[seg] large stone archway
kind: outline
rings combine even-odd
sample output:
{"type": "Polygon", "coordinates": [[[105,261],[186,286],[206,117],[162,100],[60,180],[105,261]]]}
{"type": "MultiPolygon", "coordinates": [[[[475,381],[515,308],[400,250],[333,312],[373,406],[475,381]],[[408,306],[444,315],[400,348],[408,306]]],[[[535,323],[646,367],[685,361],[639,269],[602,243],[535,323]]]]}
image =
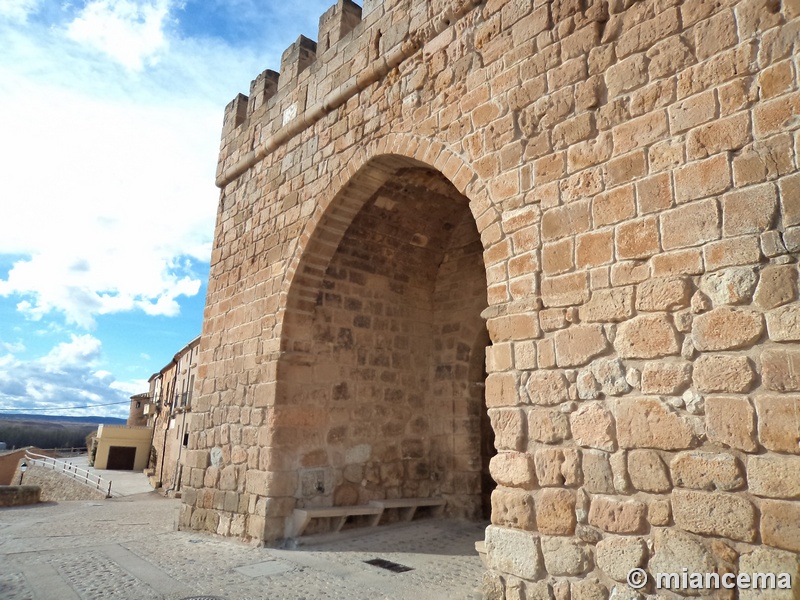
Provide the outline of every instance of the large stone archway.
{"type": "Polygon", "coordinates": [[[483,247],[467,200],[442,174],[421,162],[396,156],[382,156],[366,163],[338,193],[308,243],[288,295],[283,324],[275,403],[270,421],[271,443],[268,451],[285,472],[296,472],[296,487],[282,504],[299,508],[364,504],[373,499],[443,496],[449,515],[473,518],[481,515],[481,421],[486,331],[481,312],[487,307],[483,247]]]}

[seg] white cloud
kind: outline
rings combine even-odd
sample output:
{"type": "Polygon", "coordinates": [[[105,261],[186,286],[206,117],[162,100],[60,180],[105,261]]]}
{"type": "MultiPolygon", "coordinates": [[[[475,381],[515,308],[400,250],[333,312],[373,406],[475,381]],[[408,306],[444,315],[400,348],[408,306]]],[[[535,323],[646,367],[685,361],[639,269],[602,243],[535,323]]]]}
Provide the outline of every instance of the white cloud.
{"type": "Polygon", "coordinates": [[[0,4],[0,17],[6,18],[12,21],[18,21],[23,22],[27,20],[28,16],[36,11],[40,3],[40,0],[3,0],[0,4]]]}
{"type": "Polygon", "coordinates": [[[54,311],[61,311],[69,322],[91,329],[95,316],[139,309],[150,315],[176,315],[180,309],[176,298],[197,294],[201,281],[187,269],[185,257],[208,261],[218,192],[213,184],[220,112],[209,103],[182,108],[169,104],[152,106],[90,97],[41,84],[29,84],[18,93],[7,93],[3,101],[9,108],[0,112],[0,128],[15,142],[16,152],[6,158],[5,167],[19,176],[5,188],[4,195],[14,203],[14,217],[0,220],[0,253],[31,256],[16,262],[5,280],[0,279],[0,296],[20,295],[19,311],[36,320],[54,311]]]}
{"type": "Polygon", "coordinates": [[[4,342],[0,340],[0,348],[6,352],[13,354],[24,352],[26,349],[25,343],[21,341],[15,342],[4,342]]]}
{"type": "Polygon", "coordinates": [[[112,381],[108,384],[110,388],[124,393],[129,397],[138,394],[146,392],[149,390],[149,381],[142,379],[138,379],[127,382],[122,382],[112,381]]]}
{"type": "Polygon", "coordinates": [[[146,391],[147,383],[142,387],[139,382],[119,382],[107,371],[95,370],[94,366],[101,357],[101,342],[90,335],[72,336],[70,341],[60,343],[43,356],[29,360],[20,360],[12,354],[0,355],[0,408],[22,413],[32,409],[43,414],[50,412],[73,415],[92,415],[125,417],[128,411],[127,402],[132,392],[128,390],[146,391]],[[65,408],[91,406],[84,409],[68,411],[65,408]]]}
{"type": "Polygon", "coordinates": [[[164,28],[168,24],[170,11],[174,4],[166,0],[147,1],[123,0],[97,0],[88,3],[68,27],[67,33],[70,38],[102,52],[127,68],[133,70],[141,70],[145,65],[157,62],[158,56],[169,47],[164,28]]]}
{"type": "Polygon", "coordinates": [[[101,348],[101,341],[88,334],[79,336],[71,334],[71,341],[60,343],[39,361],[43,366],[45,371],[49,373],[62,373],[71,368],[78,367],[91,367],[100,356],[101,348]]]}

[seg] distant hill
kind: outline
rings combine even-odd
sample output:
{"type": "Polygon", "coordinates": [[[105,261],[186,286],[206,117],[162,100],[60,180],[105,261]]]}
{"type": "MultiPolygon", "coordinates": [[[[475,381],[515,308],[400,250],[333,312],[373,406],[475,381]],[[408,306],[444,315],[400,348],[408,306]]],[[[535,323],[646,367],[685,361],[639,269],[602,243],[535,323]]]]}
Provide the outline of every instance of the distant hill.
{"type": "Polygon", "coordinates": [[[104,424],[113,425],[126,425],[126,419],[98,416],[75,417],[32,414],[5,414],[0,412],[0,421],[18,421],[41,422],[94,425],[104,424]]]}
{"type": "Polygon", "coordinates": [[[124,425],[127,421],[124,419],[96,416],[83,417],[55,416],[32,414],[0,414],[0,441],[5,442],[7,448],[33,446],[44,449],[81,447],[85,447],[87,435],[97,429],[99,424],[112,425],[124,425]]]}

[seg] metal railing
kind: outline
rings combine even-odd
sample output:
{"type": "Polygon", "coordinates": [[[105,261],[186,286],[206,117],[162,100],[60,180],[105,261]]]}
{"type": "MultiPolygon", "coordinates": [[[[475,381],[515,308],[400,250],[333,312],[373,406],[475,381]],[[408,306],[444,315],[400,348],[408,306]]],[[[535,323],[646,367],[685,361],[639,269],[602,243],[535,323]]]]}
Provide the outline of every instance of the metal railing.
{"type": "Polygon", "coordinates": [[[70,477],[80,483],[101,491],[105,490],[106,498],[112,497],[112,490],[111,492],[112,481],[107,481],[101,477],[86,470],[78,467],[69,462],[26,451],[25,460],[30,464],[45,467],[70,477]]]}

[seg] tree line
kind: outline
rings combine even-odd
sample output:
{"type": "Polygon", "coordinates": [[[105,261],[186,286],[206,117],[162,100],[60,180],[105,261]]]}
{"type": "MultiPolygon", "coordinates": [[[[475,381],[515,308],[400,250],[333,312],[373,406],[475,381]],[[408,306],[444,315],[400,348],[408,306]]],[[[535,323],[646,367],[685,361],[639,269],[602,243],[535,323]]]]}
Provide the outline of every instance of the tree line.
{"type": "Polygon", "coordinates": [[[27,426],[23,427],[11,425],[0,425],[0,442],[5,442],[7,449],[18,448],[29,446],[33,446],[43,449],[82,447],[86,447],[86,436],[97,428],[91,426],[69,427],[55,429],[51,428],[46,429],[27,426]]]}

